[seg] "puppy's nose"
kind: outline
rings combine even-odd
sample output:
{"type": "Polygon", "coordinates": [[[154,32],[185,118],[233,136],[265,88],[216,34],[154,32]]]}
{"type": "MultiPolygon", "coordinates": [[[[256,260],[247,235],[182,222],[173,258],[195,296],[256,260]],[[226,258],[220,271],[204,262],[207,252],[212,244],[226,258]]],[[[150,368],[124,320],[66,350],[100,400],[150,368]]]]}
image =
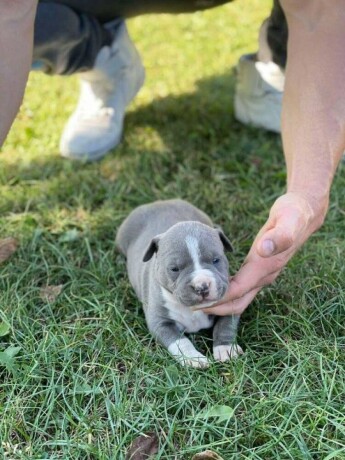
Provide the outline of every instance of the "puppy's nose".
{"type": "Polygon", "coordinates": [[[202,284],[198,285],[192,285],[192,287],[194,291],[197,295],[201,296],[204,298],[208,296],[209,295],[209,291],[210,283],[203,282],[202,284]]]}

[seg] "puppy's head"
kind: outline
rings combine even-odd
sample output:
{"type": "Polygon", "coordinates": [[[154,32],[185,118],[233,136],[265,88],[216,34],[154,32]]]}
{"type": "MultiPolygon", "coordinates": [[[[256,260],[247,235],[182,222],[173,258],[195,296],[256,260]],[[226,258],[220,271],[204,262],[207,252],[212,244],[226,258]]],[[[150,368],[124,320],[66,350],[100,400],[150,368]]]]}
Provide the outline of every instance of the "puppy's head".
{"type": "Polygon", "coordinates": [[[214,302],[222,298],[228,286],[229,280],[229,271],[228,262],[223,250],[232,250],[231,244],[224,234],[221,229],[212,228],[199,222],[190,221],[176,224],[164,233],[156,236],[151,242],[144,256],[143,261],[148,261],[155,255],[155,270],[157,281],[163,289],[163,293],[181,304],[188,306],[206,305],[214,302]]]}

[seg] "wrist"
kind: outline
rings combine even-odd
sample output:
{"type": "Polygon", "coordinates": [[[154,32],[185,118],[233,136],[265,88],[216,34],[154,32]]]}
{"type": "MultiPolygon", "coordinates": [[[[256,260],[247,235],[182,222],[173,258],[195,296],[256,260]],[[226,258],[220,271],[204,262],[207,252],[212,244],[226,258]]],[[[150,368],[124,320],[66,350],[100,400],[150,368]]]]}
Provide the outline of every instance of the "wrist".
{"type": "Polygon", "coordinates": [[[308,214],[310,222],[314,228],[313,232],[314,231],[321,227],[323,223],[326,216],[329,204],[329,190],[325,190],[322,192],[319,190],[315,191],[302,189],[297,187],[288,187],[287,194],[300,204],[302,212],[308,214]]]}

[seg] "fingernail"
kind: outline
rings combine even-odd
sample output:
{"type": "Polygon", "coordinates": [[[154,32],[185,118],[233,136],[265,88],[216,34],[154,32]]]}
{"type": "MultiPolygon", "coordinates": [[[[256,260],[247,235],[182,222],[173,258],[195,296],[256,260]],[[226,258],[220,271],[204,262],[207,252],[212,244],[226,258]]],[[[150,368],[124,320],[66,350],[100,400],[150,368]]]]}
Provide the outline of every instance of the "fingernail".
{"type": "Polygon", "coordinates": [[[272,255],[275,249],[275,245],[273,241],[271,240],[264,240],[262,244],[262,251],[263,255],[268,256],[272,255]]]}

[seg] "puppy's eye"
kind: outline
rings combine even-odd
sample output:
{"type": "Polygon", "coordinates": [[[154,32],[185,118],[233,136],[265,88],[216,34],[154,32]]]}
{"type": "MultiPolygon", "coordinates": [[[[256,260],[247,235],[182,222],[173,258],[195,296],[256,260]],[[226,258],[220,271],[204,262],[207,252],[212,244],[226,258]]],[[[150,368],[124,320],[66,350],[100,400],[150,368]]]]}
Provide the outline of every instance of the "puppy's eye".
{"type": "Polygon", "coordinates": [[[212,262],[213,264],[214,265],[218,264],[220,262],[220,258],[214,258],[212,262]]]}
{"type": "Polygon", "coordinates": [[[172,266],[170,270],[173,272],[179,272],[179,267],[175,266],[173,268],[172,266]]]}

